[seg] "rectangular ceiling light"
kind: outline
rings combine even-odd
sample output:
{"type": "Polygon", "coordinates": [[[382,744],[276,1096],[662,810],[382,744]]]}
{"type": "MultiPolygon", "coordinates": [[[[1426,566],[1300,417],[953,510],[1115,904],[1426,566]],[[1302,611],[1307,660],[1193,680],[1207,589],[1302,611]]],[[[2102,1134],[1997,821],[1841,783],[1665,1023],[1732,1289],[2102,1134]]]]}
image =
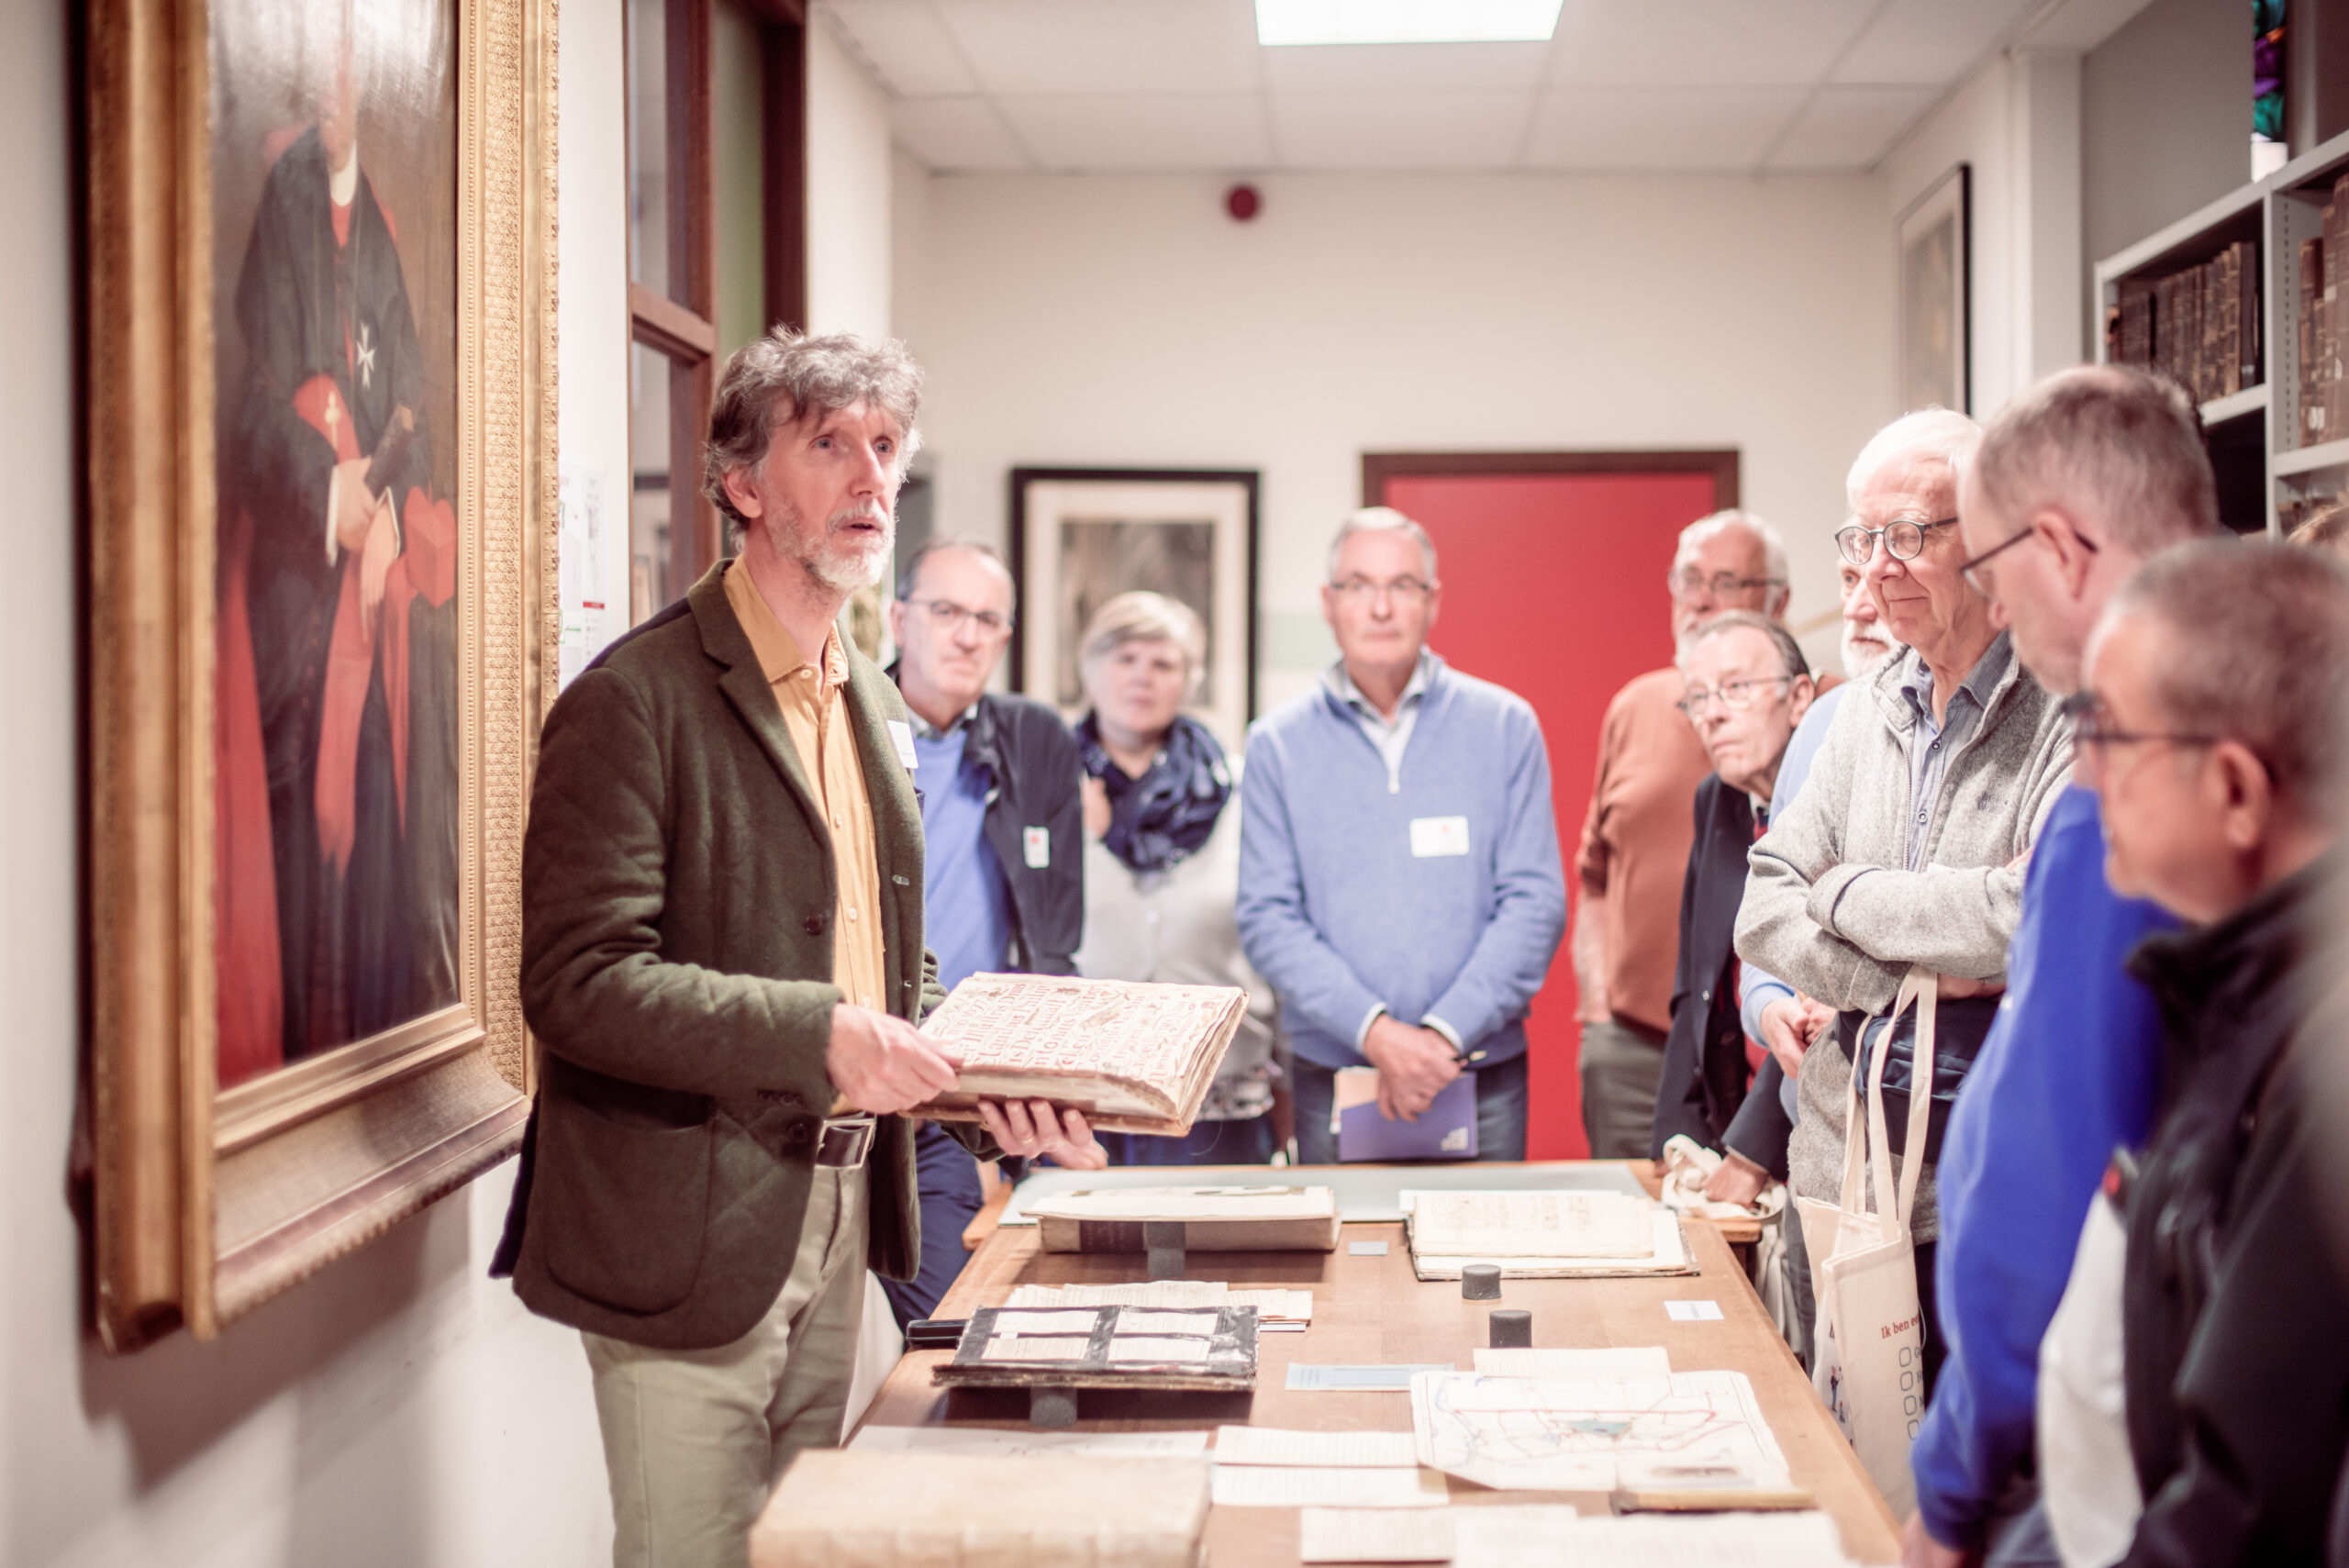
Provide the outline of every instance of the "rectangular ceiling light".
{"type": "Polygon", "coordinates": [[[1255,0],[1259,42],[1270,46],[1520,41],[1547,41],[1553,36],[1563,0],[1255,0]]]}

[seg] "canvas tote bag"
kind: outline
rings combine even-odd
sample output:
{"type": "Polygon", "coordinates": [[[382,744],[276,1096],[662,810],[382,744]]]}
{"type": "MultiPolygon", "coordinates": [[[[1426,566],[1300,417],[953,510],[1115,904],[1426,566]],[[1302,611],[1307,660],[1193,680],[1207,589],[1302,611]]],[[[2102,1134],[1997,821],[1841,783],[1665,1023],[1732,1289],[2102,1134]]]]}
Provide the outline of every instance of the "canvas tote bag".
{"type": "MultiPolygon", "coordinates": [[[[1906,1517],[1915,1506],[1909,1450],[1924,1411],[1923,1331],[1910,1229],[1915,1194],[1926,1161],[1908,1157],[1895,1194],[1882,1089],[1891,1030],[1887,1027],[1870,1055],[1865,1092],[1855,1072],[1848,1110],[1846,1164],[1839,1203],[1798,1197],[1798,1207],[1812,1262],[1816,1305],[1815,1385],[1898,1518],[1906,1517]],[[1891,1210],[1868,1209],[1863,1184],[1864,1162],[1874,1175],[1870,1189],[1878,1207],[1894,1194],[1891,1210]],[[1859,1138],[1864,1105],[1866,1137],[1859,1138]]],[[[1918,1009],[1912,1071],[1923,1079],[1910,1093],[1905,1148],[1921,1156],[1931,1113],[1937,973],[1911,966],[1889,1015],[1895,1020],[1912,1002],[1918,1009]]]]}

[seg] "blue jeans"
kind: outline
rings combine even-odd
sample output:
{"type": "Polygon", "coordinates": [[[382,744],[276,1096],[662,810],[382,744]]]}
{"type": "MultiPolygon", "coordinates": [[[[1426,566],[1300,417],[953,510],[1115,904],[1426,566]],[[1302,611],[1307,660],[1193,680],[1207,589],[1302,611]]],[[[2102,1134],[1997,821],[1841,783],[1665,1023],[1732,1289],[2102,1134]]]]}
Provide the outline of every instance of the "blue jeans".
{"type": "Polygon", "coordinates": [[[917,1178],[921,1230],[921,1251],[917,1277],[909,1281],[882,1280],[882,1286],[901,1329],[910,1322],[931,1316],[969,1260],[962,1232],[982,1207],[983,1197],[974,1158],[932,1121],[916,1122],[917,1178]]]}
{"type": "MultiPolygon", "coordinates": [[[[1527,1058],[1522,1055],[1475,1070],[1478,1162],[1520,1162],[1525,1159],[1529,1100],[1527,1058]]],[[[1337,1138],[1330,1129],[1334,1098],[1334,1070],[1299,1058],[1292,1065],[1297,1155],[1302,1164],[1338,1163],[1337,1138]]]]}
{"type": "Polygon", "coordinates": [[[1106,1131],[1096,1134],[1114,1166],[1152,1166],[1269,1164],[1273,1152],[1271,1116],[1262,1115],[1241,1119],[1196,1122],[1188,1134],[1181,1138],[1106,1131]]]}

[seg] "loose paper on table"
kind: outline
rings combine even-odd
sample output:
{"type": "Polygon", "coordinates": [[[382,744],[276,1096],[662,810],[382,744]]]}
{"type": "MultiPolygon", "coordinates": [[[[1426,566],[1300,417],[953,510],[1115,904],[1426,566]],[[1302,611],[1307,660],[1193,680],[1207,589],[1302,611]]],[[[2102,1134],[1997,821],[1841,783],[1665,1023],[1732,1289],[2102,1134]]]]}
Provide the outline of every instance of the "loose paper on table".
{"type": "Polygon", "coordinates": [[[1218,1428],[1212,1457],[1219,1465],[1331,1467],[1410,1467],[1418,1464],[1415,1436],[1409,1431],[1350,1430],[1346,1431],[1308,1431],[1228,1425],[1218,1428]]]}
{"type": "Polygon", "coordinates": [[[1302,1514],[1300,1530],[1300,1560],[1306,1563],[1345,1562],[1448,1562],[1453,1555],[1453,1509],[1397,1510],[1307,1507],[1302,1514]]]}
{"type": "Polygon", "coordinates": [[[1453,1568],[1844,1568],[1848,1562],[1832,1521],[1825,1514],[1732,1514],[1710,1516],[1513,1519],[1506,1516],[1533,1514],[1535,1509],[1461,1507],[1448,1510],[1454,1531],[1453,1568]]]}
{"type": "Polygon", "coordinates": [[[1399,1468],[1244,1466],[1218,1465],[1215,1471],[1212,1497],[1217,1507],[1312,1507],[1392,1508],[1435,1507],[1449,1502],[1448,1488],[1441,1473],[1416,1466],[1399,1468]]]}
{"type": "Polygon", "coordinates": [[[1544,1378],[1612,1378],[1669,1376],[1671,1372],[1667,1352],[1662,1346],[1579,1349],[1521,1348],[1478,1348],[1474,1351],[1475,1371],[1486,1373],[1544,1378]]]}
{"type": "Polygon", "coordinates": [[[1505,1256],[1569,1259],[1635,1257],[1651,1252],[1653,1201],[1597,1192],[1419,1192],[1411,1195],[1411,1243],[1415,1252],[1427,1256],[1481,1258],[1505,1256]]]}
{"type": "Polygon", "coordinates": [[[1291,1362],[1287,1367],[1286,1387],[1298,1391],[1409,1391],[1414,1375],[1424,1373],[1448,1373],[1455,1370],[1452,1365],[1438,1363],[1399,1363],[1352,1365],[1291,1362]]]}
{"type": "Polygon", "coordinates": [[[1640,1378],[1546,1379],[1453,1372],[1421,1374],[1412,1380],[1413,1420],[1420,1462],[1488,1486],[1507,1490],[1612,1491],[1619,1485],[1619,1460],[1670,1459],[1681,1462],[1714,1462],[1781,1473],[1787,1465],[1743,1373],[1709,1371],[1640,1378]]]}

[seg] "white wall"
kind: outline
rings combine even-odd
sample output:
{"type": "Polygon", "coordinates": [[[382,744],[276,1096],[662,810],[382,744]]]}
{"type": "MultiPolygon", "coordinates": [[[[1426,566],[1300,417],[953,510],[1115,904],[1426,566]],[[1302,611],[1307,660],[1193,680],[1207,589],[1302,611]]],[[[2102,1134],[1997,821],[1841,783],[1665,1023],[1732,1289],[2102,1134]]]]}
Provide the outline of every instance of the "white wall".
{"type": "Polygon", "coordinates": [[[2080,56],[2066,50],[2029,50],[2002,54],[1988,61],[1898,147],[1885,163],[1891,221],[1956,162],[1967,162],[1972,170],[1972,412],[1987,419],[2018,389],[2086,357],[2080,178],[2080,56]]]}
{"type": "Polygon", "coordinates": [[[0,1561],[19,1568],[54,1564],[245,1568],[313,1564],[508,1568],[608,1562],[608,1512],[587,1374],[576,1336],[524,1314],[508,1287],[484,1276],[510,1182],[510,1164],[200,1346],[183,1334],[132,1358],[108,1359],[82,1329],[78,1240],[63,1195],[81,1031],[75,643],[77,616],[72,255],[65,7],[20,0],[8,6],[9,49],[0,51],[0,133],[14,154],[0,164],[0,202],[17,219],[0,229],[0,285],[18,306],[0,349],[0,465],[12,484],[0,531],[15,597],[0,626],[0,732],[9,736],[8,766],[0,769],[0,859],[10,896],[0,902],[0,947],[7,964],[9,1091],[0,1104],[0,1561]]]}
{"type": "Polygon", "coordinates": [[[629,556],[629,373],[625,78],[622,0],[563,0],[559,16],[558,275],[558,436],[564,514],[560,577],[565,628],[561,673],[566,681],[628,627],[629,556]]]}
{"type": "MultiPolygon", "coordinates": [[[[900,328],[930,373],[924,423],[941,478],[940,530],[1003,537],[1008,469],[1021,463],[1244,467],[1263,470],[1261,704],[1275,705],[1308,679],[1330,648],[1315,607],[1320,552],[1339,517],[1358,504],[1363,450],[1740,448],[1744,502],[1777,524],[1792,544],[1797,624],[1834,608],[1831,532],[1842,522],[1842,479],[1857,448],[1892,410],[1892,244],[1882,181],[1856,176],[1771,178],[1298,176],[1264,179],[1263,216],[1243,227],[1224,216],[1221,181],[1204,177],[926,176],[926,199],[900,193],[900,328]]],[[[1833,649],[1831,628],[1807,640],[1815,654],[1833,649]]]]}
{"type": "Polygon", "coordinates": [[[817,332],[849,331],[870,337],[886,337],[891,328],[892,154],[885,97],[838,42],[829,19],[818,15],[807,27],[807,279],[809,326],[817,332]]]}

